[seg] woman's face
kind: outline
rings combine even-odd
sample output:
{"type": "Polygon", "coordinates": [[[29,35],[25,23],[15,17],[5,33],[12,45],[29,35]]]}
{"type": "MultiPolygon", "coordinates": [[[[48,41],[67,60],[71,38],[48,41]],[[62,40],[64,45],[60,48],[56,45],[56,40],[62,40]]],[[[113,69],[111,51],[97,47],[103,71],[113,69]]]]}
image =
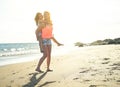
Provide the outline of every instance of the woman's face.
{"type": "Polygon", "coordinates": [[[43,18],[42,14],[39,14],[38,17],[39,19],[43,19],[43,18]]]}

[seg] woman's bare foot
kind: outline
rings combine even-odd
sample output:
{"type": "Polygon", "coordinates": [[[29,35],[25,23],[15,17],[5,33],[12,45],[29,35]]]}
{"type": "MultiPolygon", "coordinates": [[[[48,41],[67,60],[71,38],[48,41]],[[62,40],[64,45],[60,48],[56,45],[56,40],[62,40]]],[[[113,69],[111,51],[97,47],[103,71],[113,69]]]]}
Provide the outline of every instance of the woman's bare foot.
{"type": "Polygon", "coordinates": [[[45,72],[39,69],[36,69],[34,70],[40,73],[44,73],[45,72]]]}
{"type": "Polygon", "coordinates": [[[48,69],[47,68],[47,72],[52,72],[54,70],[48,69]]]}

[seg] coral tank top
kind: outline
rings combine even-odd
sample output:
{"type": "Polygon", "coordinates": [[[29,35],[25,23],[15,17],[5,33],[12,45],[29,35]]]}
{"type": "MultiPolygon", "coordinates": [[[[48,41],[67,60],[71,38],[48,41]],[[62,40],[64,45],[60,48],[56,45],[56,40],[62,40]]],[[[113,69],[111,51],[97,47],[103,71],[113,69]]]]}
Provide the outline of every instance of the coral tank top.
{"type": "Polygon", "coordinates": [[[52,29],[53,31],[52,26],[46,26],[46,27],[42,29],[42,38],[45,39],[50,39],[52,36],[52,29]]]}

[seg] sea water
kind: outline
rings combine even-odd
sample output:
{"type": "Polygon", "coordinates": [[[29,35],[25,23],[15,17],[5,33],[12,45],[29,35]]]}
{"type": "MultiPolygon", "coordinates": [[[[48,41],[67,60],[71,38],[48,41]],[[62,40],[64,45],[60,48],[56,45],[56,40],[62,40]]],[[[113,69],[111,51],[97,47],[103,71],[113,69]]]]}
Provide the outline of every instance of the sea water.
{"type": "Polygon", "coordinates": [[[16,63],[26,61],[30,61],[35,59],[39,56],[41,55],[39,50],[39,46],[38,43],[1,43],[0,46],[0,66],[8,64],[16,63]]]}
{"type": "MultiPolygon", "coordinates": [[[[40,53],[39,44],[37,43],[1,43],[0,46],[0,66],[6,65],[9,64],[17,63],[22,62],[31,61],[36,59],[40,59],[40,58],[42,55],[42,53],[40,53]]],[[[52,48],[52,54],[51,54],[52,56],[59,55],[63,55],[74,49],[74,46],[64,45],[66,46],[61,46],[53,45],[52,48]]]]}

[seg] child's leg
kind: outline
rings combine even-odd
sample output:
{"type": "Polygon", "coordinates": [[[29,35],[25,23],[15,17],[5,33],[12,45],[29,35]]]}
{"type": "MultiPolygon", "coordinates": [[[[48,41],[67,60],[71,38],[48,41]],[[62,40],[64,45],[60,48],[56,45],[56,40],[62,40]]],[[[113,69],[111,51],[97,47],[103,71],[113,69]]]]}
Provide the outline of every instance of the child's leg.
{"type": "Polygon", "coordinates": [[[52,39],[58,46],[64,45],[60,43],[59,43],[53,36],[52,39]]]}

